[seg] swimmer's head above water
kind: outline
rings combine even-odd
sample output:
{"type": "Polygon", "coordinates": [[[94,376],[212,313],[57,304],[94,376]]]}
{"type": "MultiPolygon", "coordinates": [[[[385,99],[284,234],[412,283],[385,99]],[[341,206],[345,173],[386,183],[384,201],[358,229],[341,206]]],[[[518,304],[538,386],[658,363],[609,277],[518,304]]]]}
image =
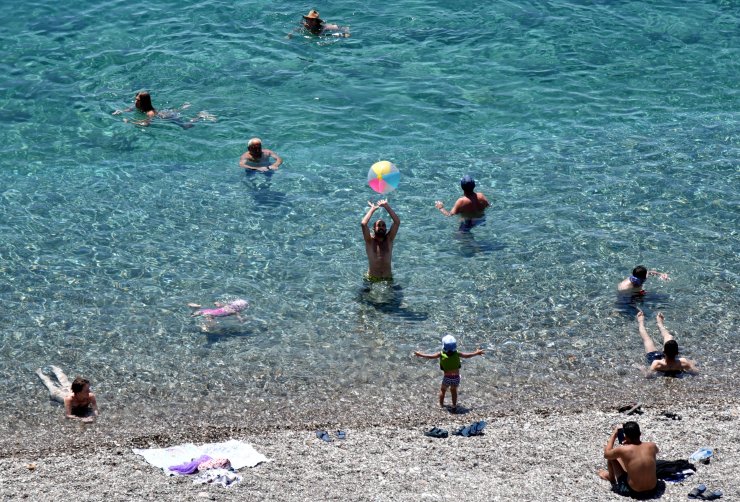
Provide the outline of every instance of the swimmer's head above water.
{"type": "Polygon", "coordinates": [[[632,274],[629,278],[630,282],[636,287],[642,286],[642,284],[647,280],[648,270],[643,266],[638,266],[633,269],[632,274]]]}
{"type": "Polygon", "coordinates": [[[248,145],[248,149],[250,153],[253,157],[259,158],[262,153],[262,143],[260,138],[254,137],[249,140],[248,145]]]}
{"type": "Polygon", "coordinates": [[[471,176],[466,174],[461,180],[460,182],[462,190],[466,193],[472,192],[474,190],[475,186],[475,182],[473,178],[471,176]]]}
{"type": "Polygon", "coordinates": [[[385,236],[387,232],[387,226],[384,220],[380,219],[379,219],[375,222],[374,226],[374,230],[375,236],[381,238],[385,237],[385,236]]]}
{"type": "Polygon", "coordinates": [[[155,111],[154,107],[153,107],[150,94],[146,90],[138,93],[135,97],[135,107],[140,111],[146,113],[150,111],[155,111]]]}
{"type": "Polygon", "coordinates": [[[315,10],[310,10],[307,14],[303,16],[303,24],[306,29],[315,34],[320,34],[322,29],[324,22],[319,16],[319,12],[315,10]]]}
{"type": "Polygon", "coordinates": [[[670,340],[665,342],[664,346],[663,351],[667,358],[674,359],[678,355],[679,351],[678,345],[675,340],[670,340]]]}

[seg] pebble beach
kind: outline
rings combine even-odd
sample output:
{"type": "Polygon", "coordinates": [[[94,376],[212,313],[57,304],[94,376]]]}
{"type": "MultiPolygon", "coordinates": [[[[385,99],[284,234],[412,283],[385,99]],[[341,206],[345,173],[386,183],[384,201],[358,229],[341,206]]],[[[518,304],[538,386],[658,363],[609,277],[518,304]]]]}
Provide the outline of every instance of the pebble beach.
{"type": "Polygon", "coordinates": [[[121,421],[115,412],[102,415],[96,424],[89,426],[66,422],[55,414],[35,428],[13,429],[11,422],[5,424],[1,443],[0,473],[3,500],[182,500],[186,501],[259,499],[281,501],[330,500],[393,501],[439,500],[604,501],[622,500],[595,473],[604,466],[603,448],[613,425],[632,419],[640,423],[644,439],[658,443],[660,460],[685,459],[700,447],[709,446],[715,451],[708,465],[696,464],[697,472],[681,483],[667,483],[660,500],[682,501],[698,482],[724,493],[724,500],[735,500],[740,494],[740,457],[736,451],[740,440],[740,400],[733,396],[716,400],[685,398],[680,403],[667,396],[641,403],[642,414],[629,417],[613,408],[573,409],[523,407],[508,410],[503,402],[494,409],[483,406],[479,410],[462,407],[458,415],[436,407],[388,401],[378,408],[350,399],[333,403],[306,401],[304,408],[276,408],[269,405],[256,406],[243,418],[216,413],[208,420],[187,423],[174,414],[167,424],[149,422],[144,416],[138,423],[121,421]],[[185,443],[218,442],[236,438],[248,442],[270,461],[238,471],[244,481],[227,488],[195,484],[187,477],[169,477],[132,452],[132,448],[159,448],[185,443]],[[452,435],[455,429],[482,419],[488,423],[482,436],[466,437],[452,435]],[[426,438],[423,433],[435,426],[450,431],[449,438],[426,438]],[[317,429],[329,431],[331,442],[320,441],[315,434],[317,429]],[[681,417],[680,421],[664,417],[666,410],[681,417]],[[337,430],[346,431],[346,440],[336,439],[337,430]]]}

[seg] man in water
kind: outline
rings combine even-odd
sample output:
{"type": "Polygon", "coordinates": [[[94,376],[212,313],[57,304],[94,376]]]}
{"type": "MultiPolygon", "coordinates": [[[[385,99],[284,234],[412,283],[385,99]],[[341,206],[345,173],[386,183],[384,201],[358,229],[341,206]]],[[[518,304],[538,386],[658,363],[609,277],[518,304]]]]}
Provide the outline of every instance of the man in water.
{"type": "Polygon", "coordinates": [[[327,35],[341,37],[349,37],[350,35],[346,28],[342,28],[336,24],[328,24],[319,17],[319,12],[315,10],[310,10],[307,14],[303,16],[303,27],[314,35],[327,35]]]}
{"type": "Polygon", "coordinates": [[[608,470],[601,469],[598,473],[600,478],[611,482],[613,491],[621,495],[639,499],[652,498],[658,488],[658,483],[656,473],[656,458],[658,451],[657,445],[652,442],[642,442],[640,438],[641,434],[639,426],[636,422],[631,421],[623,424],[621,428],[616,425],[604,448],[604,457],[607,461],[608,470]],[[614,444],[617,437],[623,435],[623,443],[616,448],[614,444]]]}
{"type": "Polygon", "coordinates": [[[447,211],[441,201],[436,201],[435,206],[444,216],[460,215],[462,219],[460,227],[460,231],[468,231],[475,226],[483,222],[485,209],[490,205],[484,194],[474,192],[475,184],[474,179],[469,175],[465,175],[460,182],[463,192],[463,196],[458,199],[454,205],[451,211],[447,211]]]}
{"type": "Polygon", "coordinates": [[[661,280],[668,281],[670,279],[667,273],[663,273],[655,270],[649,270],[643,266],[637,266],[632,270],[632,275],[622,281],[618,285],[618,292],[622,294],[635,294],[642,295],[646,294],[642,287],[648,276],[658,276],[661,280]]]}
{"type": "Polygon", "coordinates": [[[393,243],[400,225],[400,220],[386,200],[381,200],[376,203],[368,202],[370,208],[362,220],[361,224],[368,261],[368,270],[365,278],[371,281],[392,280],[392,257],[393,243]],[[386,222],[379,218],[374,225],[372,235],[368,227],[369,222],[374,212],[380,207],[384,208],[390,216],[393,222],[391,229],[387,231],[386,222]]]}
{"type": "Polygon", "coordinates": [[[282,160],[278,154],[271,150],[262,148],[261,138],[250,138],[248,145],[248,151],[241,156],[239,166],[245,169],[263,172],[267,172],[271,170],[277,170],[282,163],[282,160]]]}
{"type": "Polygon", "coordinates": [[[649,366],[649,370],[652,374],[659,373],[665,376],[678,376],[685,372],[691,374],[697,374],[698,370],[693,362],[683,357],[677,357],[679,352],[678,345],[673,337],[664,325],[664,315],[660,311],[656,316],[656,322],[663,339],[664,344],[662,352],[657,350],[644,325],[644,313],[639,310],[637,317],[639,333],[643,341],[646,354],[646,359],[649,366]]]}

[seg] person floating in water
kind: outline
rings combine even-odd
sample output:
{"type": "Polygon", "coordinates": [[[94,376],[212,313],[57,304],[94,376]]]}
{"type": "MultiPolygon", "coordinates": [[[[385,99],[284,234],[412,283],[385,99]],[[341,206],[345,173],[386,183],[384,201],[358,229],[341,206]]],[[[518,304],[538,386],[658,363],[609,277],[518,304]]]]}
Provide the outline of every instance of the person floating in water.
{"type": "Polygon", "coordinates": [[[618,292],[622,294],[632,294],[645,295],[646,291],[642,287],[649,276],[658,276],[660,280],[669,281],[670,279],[668,274],[654,270],[649,270],[645,267],[640,265],[634,268],[631,275],[619,283],[617,287],[618,292]]]}
{"type": "Polygon", "coordinates": [[[190,103],[185,103],[180,109],[159,111],[154,108],[149,92],[143,91],[136,94],[135,98],[134,105],[124,110],[115,110],[112,115],[118,115],[125,112],[138,111],[146,117],[135,120],[130,120],[124,117],[124,122],[129,122],[135,125],[145,127],[151,124],[152,120],[158,117],[172,122],[185,129],[193,127],[195,122],[200,120],[209,121],[216,121],[216,117],[205,111],[198,112],[197,116],[186,121],[180,116],[180,110],[184,110],[190,107],[190,103]]]}
{"type": "Polygon", "coordinates": [[[451,210],[447,211],[441,201],[436,201],[435,206],[443,215],[448,216],[459,215],[462,219],[459,230],[462,231],[467,231],[484,221],[484,213],[486,209],[490,205],[489,202],[483,193],[474,191],[475,183],[474,179],[469,175],[465,175],[460,182],[463,192],[463,196],[458,199],[451,210]]]}
{"type": "Polygon", "coordinates": [[[658,351],[653,341],[648,334],[644,324],[644,313],[640,310],[636,316],[638,323],[638,329],[644,345],[648,367],[651,375],[659,373],[665,376],[679,376],[685,372],[689,374],[697,374],[698,372],[694,362],[682,357],[677,357],[679,352],[678,344],[664,325],[664,315],[660,311],[656,316],[656,322],[659,330],[663,338],[663,351],[658,351]]]}
{"type": "Polygon", "coordinates": [[[191,317],[196,317],[203,316],[208,322],[218,317],[236,316],[239,321],[243,321],[240,312],[246,309],[249,305],[247,301],[242,299],[236,299],[227,304],[220,302],[214,302],[214,305],[218,308],[212,309],[202,309],[200,304],[193,303],[189,303],[188,307],[196,309],[191,315],[191,317]]]}
{"type": "Polygon", "coordinates": [[[444,407],[444,400],[447,389],[450,388],[452,404],[451,410],[455,412],[457,408],[457,392],[460,382],[461,357],[465,359],[484,354],[483,350],[479,348],[474,352],[466,353],[457,351],[457,344],[455,338],[451,335],[446,335],[442,340],[443,347],[442,351],[431,354],[424,354],[417,351],[413,352],[415,356],[428,359],[440,359],[440,368],[444,374],[441,385],[439,395],[439,403],[440,407],[444,407]]]}
{"type": "Polygon", "coordinates": [[[368,202],[370,208],[362,220],[361,224],[368,261],[368,270],[366,274],[366,279],[373,282],[377,281],[392,280],[392,258],[393,244],[400,225],[400,220],[386,200],[381,200],[376,203],[368,202]],[[368,225],[373,213],[380,207],[384,208],[390,216],[393,222],[392,228],[388,231],[384,220],[378,219],[373,226],[374,232],[370,232],[368,225]]]}
{"type": "Polygon", "coordinates": [[[350,37],[349,28],[340,26],[336,24],[329,24],[320,18],[318,10],[310,10],[306,15],[302,16],[302,27],[313,35],[322,36],[330,36],[347,38],[350,37]]]}
{"type": "Polygon", "coordinates": [[[93,422],[99,414],[95,394],[90,391],[89,380],[78,376],[71,384],[67,377],[59,367],[55,366],[50,366],[58,382],[53,382],[50,377],[44,374],[40,368],[36,370],[36,373],[45,385],[49,391],[51,399],[59,402],[63,404],[65,409],[65,417],[69,419],[78,420],[87,423],[93,422]]]}
{"type": "Polygon", "coordinates": [[[263,172],[267,172],[271,170],[277,170],[282,163],[282,158],[274,151],[267,149],[263,149],[261,139],[256,137],[250,139],[247,146],[248,150],[241,156],[239,164],[243,169],[263,172]]]}

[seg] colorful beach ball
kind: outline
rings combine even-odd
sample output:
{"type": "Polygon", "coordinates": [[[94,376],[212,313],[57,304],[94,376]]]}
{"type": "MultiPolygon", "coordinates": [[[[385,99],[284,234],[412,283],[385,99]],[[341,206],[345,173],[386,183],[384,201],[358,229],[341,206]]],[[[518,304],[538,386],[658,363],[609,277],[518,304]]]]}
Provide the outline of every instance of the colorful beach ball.
{"type": "Polygon", "coordinates": [[[368,173],[368,183],[371,188],[378,193],[385,194],[397,188],[400,180],[400,173],[394,164],[388,161],[380,161],[372,165],[368,173]]]}

